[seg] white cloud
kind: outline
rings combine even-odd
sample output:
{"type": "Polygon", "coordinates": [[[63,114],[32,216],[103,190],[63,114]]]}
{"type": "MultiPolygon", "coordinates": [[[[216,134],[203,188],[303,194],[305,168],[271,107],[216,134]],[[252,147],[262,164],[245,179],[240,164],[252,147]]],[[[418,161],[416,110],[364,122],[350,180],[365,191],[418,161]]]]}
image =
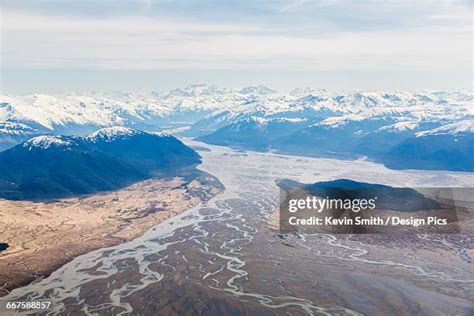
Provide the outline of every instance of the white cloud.
{"type": "Polygon", "coordinates": [[[471,66],[472,54],[471,49],[472,31],[469,26],[458,25],[421,27],[412,29],[348,32],[298,37],[266,31],[264,24],[241,25],[233,23],[202,22],[152,18],[140,16],[101,18],[90,18],[37,15],[9,12],[4,12],[2,27],[2,59],[4,68],[15,68],[134,69],[265,69],[318,70],[380,70],[405,68],[418,69],[457,69],[471,66]]]}
{"type": "Polygon", "coordinates": [[[0,63],[2,69],[11,71],[22,70],[15,81],[5,77],[11,87],[29,80],[28,71],[37,69],[58,70],[186,70],[216,71],[217,84],[234,81],[231,74],[221,76],[218,71],[237,71],[253,73],[242,80],[249,81],[256,80],[255,73],[269,80],[279,80],[290,86],[300,82],[305,73],[308,84],[316,77],[325,85],[331,72],[334,85],[342,81],[344,85],[357,86],[363,81],[365,86],[392,85],[395,77],[403,84],[436,82],[430,86],[465,86],[466,78],[472,77],[473,62],[472,55],[473,46],[472,8],[459,5],[459,1],[429,1],[413,2],[396,0],[383,2],[373,0],[349,2],[339,0],[279,2],[242,2],[241,7],[227,5],[223,2],[209,3],[204,0],[194,5],[190,2],[184,7],[173,7],[175,2],[133,1],[134,6],[125,6],[120,12],[110,11],[107,2],[101,2],[101,14],[90,14],[91,8],[76,1],[61,2],[55,7],[46,1],[33,2],[24,9],[2,5],[0,63]],[[301,72],[285,78],[284,71],[301,72]],[[345,72],[354,72],[350,77],[345,77],[345,72]],[[386,78],[380,78],[382,72],[386,78]]]}

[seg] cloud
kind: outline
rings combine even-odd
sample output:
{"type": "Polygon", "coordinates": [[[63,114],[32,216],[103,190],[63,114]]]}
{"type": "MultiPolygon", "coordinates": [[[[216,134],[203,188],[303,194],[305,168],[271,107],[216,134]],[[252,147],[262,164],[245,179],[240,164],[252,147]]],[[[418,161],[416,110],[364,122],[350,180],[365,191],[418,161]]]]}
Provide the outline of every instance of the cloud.
{"type": "Polygon", "coordinates": [[[291,2],[288,4],[286,4],[278,10],[281,12],[291,11],[301,7],[307,1],[303,0],[298,0],[296,1],[291,2]]]}
{"type": "Polygon", "coordinates": [[[226,1],[222,2],[207,1],[191,2],[157,1],[119,1],[120,5],[110,1],[7,1],[2,5],[1,62],[3,69],[62,69],[125,70],[176,69],[227,70],[336,71],[401,71],[411,72],[424,71],[439,72],[460,71],[469,72],[472,68],[472,7],[457,1],[373,1],[344,1],[336,0],[283,2],[226,1]]]}

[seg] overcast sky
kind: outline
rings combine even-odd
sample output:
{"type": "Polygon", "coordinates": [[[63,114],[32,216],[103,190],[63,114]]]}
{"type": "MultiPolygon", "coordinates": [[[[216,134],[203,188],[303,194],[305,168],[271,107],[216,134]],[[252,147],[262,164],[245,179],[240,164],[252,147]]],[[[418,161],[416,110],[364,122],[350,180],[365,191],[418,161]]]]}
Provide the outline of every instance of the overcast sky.
{"type": "Polygon", "coordinates": [[[472,88],[473,6],[470,0],[434,0],[428,1],[376,0],[264,1],[157,1],[147,0],[99,1],[1,0],[1,41],[2,93],[121,90],[138,91],[164,90],[191,83],[207,83],[227,87],[243,86],[260,83],[283,90],[306,86],[334,89],[395,89],[472,88]]]}

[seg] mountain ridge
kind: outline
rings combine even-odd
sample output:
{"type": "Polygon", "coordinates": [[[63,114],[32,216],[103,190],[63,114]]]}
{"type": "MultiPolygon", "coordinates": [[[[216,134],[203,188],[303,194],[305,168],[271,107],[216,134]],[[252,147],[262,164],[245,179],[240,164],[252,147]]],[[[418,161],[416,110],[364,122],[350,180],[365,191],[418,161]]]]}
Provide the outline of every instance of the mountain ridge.
{"type": "MultiPolygon", "coordinates": [[[[409,148],[408,144],[391,152],[392,148],[411,138],[421,138],[411,142],[411,146],[428,146],[430,140],[438,139],[447,141],[446,147],[453,152],[435,156],[441,161],[454,153],[474,151],[470,141],[452,141],[445,137],[427,137],[432,134],[462,135],[463,139],[473,137],[474,129],[472,124],[474,120],[473,93],[467,90],[408,91],[356,91],[336,92],[319,89],[303,88],[287,93],[282,93],[263,86],[253,86],[237,89],[230,89],[204,85],[191,85],[163,93],[140,94],[132,93],[94,93],[86,95],[69,94],[56,96],[34,95],[20,97],[4,96],[0,103],[0,150],[8,148],[33,136],[48,134],[85,135],[100,128],[114,126],[158,132],[164,129],[189,126],[182,134],[214,144],[262,150],[271,150],[304,155],[324,155],[354,158],[361,156],[398,168],[406,167],[394,162],[390,155],[407,156],[401,150],[409,148]]],[[[406,168],[422,168],[426,165],[414,161],[425,161],[420,151],[410,151],[421,155],[407,163],[406,168]]],[[[444,162],[425,164],[438,169],[450,170],[449,159],[444,162]]],[[[468,160],[462,171],[473,170],[468,160]]],[[[459,166],[453,169],[459,171],[459,166]]]]}
{"type": "Polygon", "coordinates": [[[123,129],[121,133],[115,133],[114,138],[104,140],[98,137],[103,131],[89,137],[67,136],[38,136],[0,153],[0,198],[19,200],[52,199],[112,190],[129,185],[135,182],[158,176],[168,176],[177,175],[182,168],[190,167],[201,162],[198,154],[175,138],[168,135],[164,136],[137,131],[131,134],[123,129]]]}

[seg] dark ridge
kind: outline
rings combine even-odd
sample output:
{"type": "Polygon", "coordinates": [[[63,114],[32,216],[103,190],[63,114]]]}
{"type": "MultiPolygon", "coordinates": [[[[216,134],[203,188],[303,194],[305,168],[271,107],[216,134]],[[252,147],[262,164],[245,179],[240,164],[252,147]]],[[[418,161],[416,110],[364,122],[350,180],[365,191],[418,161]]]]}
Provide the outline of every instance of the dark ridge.
{"type": "Polygon", "coordinates": [[[12,200],[47,200],[114,190],[153,177],[165,177],[177,175],[182,168],[193,167],[201,162],[199,155],[193,150],[174,137],[158,135],[142,132],[137,132],[130,135],[121,135],[108,139],[66,136],[62,136],[58,138],[67,144],[40,145],[34,144],[31,140],[0,153],[0,198],[12,200]]]}
{"type": "Polygon", "coordinates": [[[303,184],[290,180],[283,180],[278,183],[279,187],[290,193],[296,190],[304,190],[312,195],[332,199],[372,199],[377,197],[376,204],[378,209],[384,209],[405,212],[412,212],[416,211],[440,209],[441,205],[438,201],[426,197],[422,194],[414,189],[410,188],[402,188],[392,187],[384,185],[359,182],[347,179],[336,179],[338,180],[319,182],[312,184],[303,184]]]}

